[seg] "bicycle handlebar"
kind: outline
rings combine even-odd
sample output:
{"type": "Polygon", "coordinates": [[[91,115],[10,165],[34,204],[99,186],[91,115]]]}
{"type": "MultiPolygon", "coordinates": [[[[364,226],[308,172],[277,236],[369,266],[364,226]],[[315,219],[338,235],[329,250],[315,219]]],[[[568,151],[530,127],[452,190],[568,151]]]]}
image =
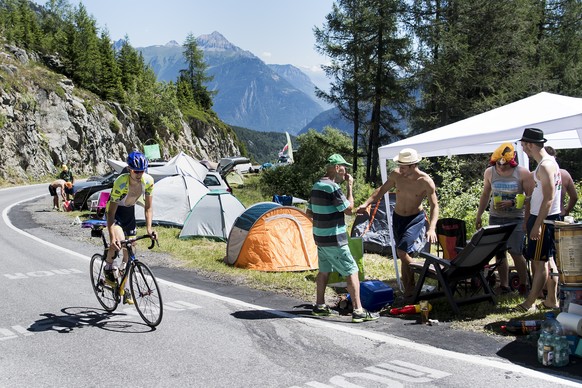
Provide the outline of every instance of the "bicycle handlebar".
{"type": "Polygon", "coordinates": [[[126,246],[134,242],[142,239],[149,238],[151,239],[151,245],[147,248],[149,249],[153,249],[157,242],[159,248],[159,242],[158,240],[153,238],[150,234],[146,234],[139,236],[131,237],[127,239],[119,241],[122,246],[124,245],[126,246]]]}

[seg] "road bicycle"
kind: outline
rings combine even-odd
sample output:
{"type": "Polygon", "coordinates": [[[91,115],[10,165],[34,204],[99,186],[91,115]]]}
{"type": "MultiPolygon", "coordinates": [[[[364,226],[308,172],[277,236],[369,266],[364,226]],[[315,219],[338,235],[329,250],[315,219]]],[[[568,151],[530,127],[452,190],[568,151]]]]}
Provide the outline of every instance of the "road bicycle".
{"type": "MultiPolygon", "coordinates": [[[[104,248],[103,254],[98,253],[93,255],[90,262],[90,275],[93,290],[99,302],[106,311],[113,312],[125,297],[125,292],[130,292],[138,313],[148,326],[154,327],[160,324],[163,316],[163,310],[162,297],[155,276],[146,264],[138,260],[135,256],[132,244],[136,241],[147,238],[151,238],[151,244],[148,249],[152,249],[157,241],[147,234],[133,237],[120,241],[122,247],[126,248],[129,256],[126,268],[119,268],[119,275],[114,286],[105,279],[104,270],[109,244],[106,239],[103,230],[106,225],[106,221],[98,220],[90,220],[82,223],[82,227],[91,228],[91,237],[101,237],[104,248]],[[129,290],[125,287],[129,278],[129,290]]],[[[118,258],[116,253],[114,259],[118,258]]]]}

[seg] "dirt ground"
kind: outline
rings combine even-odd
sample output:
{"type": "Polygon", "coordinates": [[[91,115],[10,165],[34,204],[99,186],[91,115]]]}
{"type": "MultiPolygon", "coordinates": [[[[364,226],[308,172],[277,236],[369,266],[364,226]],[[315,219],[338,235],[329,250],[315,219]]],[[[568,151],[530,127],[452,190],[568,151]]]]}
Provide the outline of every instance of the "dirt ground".
{"type": "MultiPolygon", "coordinates": [[[[51,231],[57,235],[73,240],[95,245],[96,247],[103,246],[100,239],[91,237],[89,228],[82,228],[75,218],[71,216],[71,213],[59,212],[51,210],[52,206],[52,198],[48,197],[42,197],[34,201],[24,204],[24,209],[35,223],[51,231]]],[[[157,266],[175,268],[183,268],[184,266],[182,262],[165,253],[154,250],[151,251],[146,248],[138,251],[139,256],[147,259],[148,265],[155,267],[157,266]]]]}

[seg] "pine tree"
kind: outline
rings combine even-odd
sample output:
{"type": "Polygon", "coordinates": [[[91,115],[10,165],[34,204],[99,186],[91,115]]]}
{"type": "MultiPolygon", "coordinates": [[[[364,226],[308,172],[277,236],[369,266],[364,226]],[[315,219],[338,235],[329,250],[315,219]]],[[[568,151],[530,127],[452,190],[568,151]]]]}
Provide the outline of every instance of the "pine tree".
{"type": "Polygon", "coordinates": [[[90,16],[81,2],[73,14],[73,18],[75,29],[72,37],[71,58],[71,67],[73,80],[92,91],[100,92],[95,82],[95,78],[98,73],[99,61],[100,57],[99,52],[96,22],[94,18],[90,16]]]}
{"type": "MultiPolygon", "coordinates": [[[[187,64],[187,69],[180,70],[178,84],[183,83],[189,84],[192,93],[193,101],[204,110],[210,110],[213,104],[212,99],[213,92],[210,92],[204,84],[212,81],[213,77],[206,74],[207,65],[204,61],[203,52],[199,49],[195,38],[192,33],[189,33],[185,41],[183,54],[187,64]]],[[[189,93],[186,85],[179,86],[178,95],[185,98],[189,93]]]]}
{"type": "Polygon", "coordinates": [[[124,93],[121,81],[121,73],[116,60],[113,47],[107,31],[102,31],[99,43],[99,52],[100,56],[98,73],[95,81],[99,90],[100,96],[105,99],[111,100],[124,101],[124,93]]]}
{"type": "Polygon", "coordinates": [[[377,150],[383,137],[394,138],[400,135],[396,125],[395,108],[398,102],[407,100],[408,93],[406,84],[401,81],[410,60],[410,41],[405,37],[400,36],[398,15],[402,12],[403,5],[397,0],[339,0],[327,18],[326,25],[321,29],[315,28],[316,47],[319,51],[331,58],[331,65],[323,68],[326,74],[334,78],[329,94],[318,89],[317,94],[338,107],[343,116],[354,123],[354,163],[357,159],[360,123],[366,123],[368,130],[366,153],[366,181],[377,182],[378,159],[377,150]],[[371,112],[370,119],[364,116],[371,112]]]}

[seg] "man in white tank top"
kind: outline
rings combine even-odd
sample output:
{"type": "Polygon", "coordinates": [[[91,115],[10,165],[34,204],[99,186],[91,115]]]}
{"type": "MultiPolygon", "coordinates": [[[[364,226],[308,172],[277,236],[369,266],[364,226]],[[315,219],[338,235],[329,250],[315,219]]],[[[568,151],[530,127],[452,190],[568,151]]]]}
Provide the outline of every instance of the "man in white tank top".
{"type": "Polygon", "coordinates": [[[555,252],[554,239],[554,221],[560,218],[561,179],[559,167],[554,158],[548,154],[543,147],[546,141],[542,130],[535,128],[526,128],[520,141],[525,153],[536,161],[538,165],[533,173],[535,184],[530,202],[526,211],[528,243],[526,257],[531,262],[534,275],[530,292],[526,300],[514,309],[519,312],[530,312],[535,309],[535,303],[547,280],[547,297],[540,303],[539,308],[558,308],[557,297],[557,282],[554,276],[548,277],[550,263],[553,263],[553,257],[555,252]]]}

